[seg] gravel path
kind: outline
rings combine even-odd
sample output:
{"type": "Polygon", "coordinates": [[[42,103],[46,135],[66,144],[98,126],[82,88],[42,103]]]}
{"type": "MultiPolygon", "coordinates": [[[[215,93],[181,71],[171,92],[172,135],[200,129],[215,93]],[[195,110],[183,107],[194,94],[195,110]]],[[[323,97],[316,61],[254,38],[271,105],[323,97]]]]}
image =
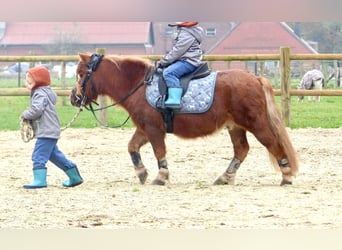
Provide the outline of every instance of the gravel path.
{"type": "Polygon", "coordinates": [[[250,152],[237,174],[235,186],[213,186],[211,182],[226,169],[233,153],[227,131],[223,131],[213,136],[194,140],[182,140],[171,135],[167,135],[168,159],[170,174],[170,183],[164,187],[149,185],[157,174],[157,166],[150,145],[143,147],[141,153],[144,162],[149,171],[149,176],[145,185],[140,185],[127,152],[127,143],[133,133],[132,129],[70,129],[64,131],[59,142],[60,149],[78,165],[85,182],[80,186],[68,189],[61,186],[62,181],[66,178],[65,174],[50,163],[48,165],[48,188],[36,190],[25,190],[21,186],[32,181],[31,162],[31,155],[34,142],[23,143],[18,132],[9,132],[1,131],[1,162],[0,175],[1,181],[0,228],[95,228],[128,229],[132,228],[151,229],[196,228],[200,229],[215,228],[243,228],[258,229],[281,228],[342,228],[342,129],[304,129],[288,130],[299,156],[301,163],[300,173],[292,186],[280,187],[281,175],[273,170],[268,160],[266,149],[249,134],[250,152]]]}

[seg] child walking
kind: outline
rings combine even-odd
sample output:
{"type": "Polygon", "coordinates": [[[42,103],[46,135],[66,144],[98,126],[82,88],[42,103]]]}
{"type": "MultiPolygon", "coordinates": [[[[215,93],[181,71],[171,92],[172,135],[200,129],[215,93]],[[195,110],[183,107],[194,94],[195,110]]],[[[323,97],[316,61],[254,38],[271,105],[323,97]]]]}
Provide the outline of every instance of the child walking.
{"type": "Polygon", "coordinates": [[[55,107],[57,99],[57,95],[50,87],[50,72],[44,67],[40,66],[29,69],[26,75],[26,88],[31,91],[30,100],[30,109],[23,112],[21,118],[26,119],[31,121],[35,136],[36,141],[32,155],[33,167],[33,175],[34,179],[32,183],[22,186],[27,189],[46,188],[47,184],[46,180],[47,172],[46,162],[50,161],[66,173],[69,178],[62,183],[64,187],[73,187],[81,184],[83,180],[77,168],[76,164],[66,158],[66,157],[58,148],[57,143],[60,136],[60,122],[55,107]]]}

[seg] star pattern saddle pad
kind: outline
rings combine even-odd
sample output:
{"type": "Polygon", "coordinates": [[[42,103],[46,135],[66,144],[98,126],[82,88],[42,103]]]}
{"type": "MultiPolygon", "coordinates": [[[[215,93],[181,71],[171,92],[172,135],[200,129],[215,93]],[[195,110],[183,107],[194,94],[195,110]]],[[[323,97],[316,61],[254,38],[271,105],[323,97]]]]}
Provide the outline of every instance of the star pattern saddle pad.
{"type": "MultiPolygon", "coordinates": [[[[178,110],[174,110],[174,113],[202,113],[207,111],[211,106],[213,101],[214,95],[217,72],[212,72],[207,76],[203,78],[191,80],[189,84],[188,88],[186,92],[183,96],[181,100],[181,108],[178,110]]],[[[159,90],[158,83],[160,75],[155,74],[153,77],[153,80],[150,85],[147,85],[146,92],[146,98],[149,104],[154,108],[156,108],[156,103],[161,97],[159,90]]]]}

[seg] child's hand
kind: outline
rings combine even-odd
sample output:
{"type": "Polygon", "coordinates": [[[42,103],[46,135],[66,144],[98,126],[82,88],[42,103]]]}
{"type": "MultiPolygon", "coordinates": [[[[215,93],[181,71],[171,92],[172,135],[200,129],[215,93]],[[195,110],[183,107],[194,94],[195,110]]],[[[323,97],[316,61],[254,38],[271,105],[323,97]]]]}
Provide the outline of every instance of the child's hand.
{"type": "Polygon", "coordinates": [[[30,120],[25,119],[20,116],[20,125],[21,137],[24,142],[29,142],[30,140],[34,138],[34,131],[30,120]]]}

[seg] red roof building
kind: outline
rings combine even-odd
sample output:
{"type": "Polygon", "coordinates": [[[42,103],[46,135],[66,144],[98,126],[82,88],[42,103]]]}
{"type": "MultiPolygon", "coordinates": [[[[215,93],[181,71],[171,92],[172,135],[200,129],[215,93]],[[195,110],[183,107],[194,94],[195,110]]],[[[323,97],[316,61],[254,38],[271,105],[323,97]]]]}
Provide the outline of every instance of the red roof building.
{"type": "MultiPolygon", "coordinates": [[[[0,24],[0,55],[31,55],[66,54],[75,54],[79,52],[93,52],[98,48],[106,48],[107,54],[129,54],[133,55],[154,54],[165,54],[172,46],[176,28],[169,27],[167,22],[43,22],[8,22],[0,24]]],[[[292,53],[318,53],[308,43],[296,35],[292,29],[285,23],[281,22],[244,22],[238,23],[228,22],[222,23],[204,22],[199,24],[204,28],[204,36],[202,47],[205,54],[278,54],[281,46],[290,47],[292,53]]],[[[212,64],[213,69],[222,69],[227,68],[227,62],[216,62],[212,64]]],[[[230,67],[246,67],[242,64],[237,64],[233,62],[230,67]]]]}
{"type": "Polygon", "coordinates": [[[307,42],[297,36],[291,28],[286,23],[278,22],[241,22],[234,27],[219,44],[208,51],[211,54],[275,54],[279,53],[279,48],[285,46],[290,48],[292,53],[317,53],[307,42]]]}
{"type": "MultiPolygon", "coordinates": [[[[221,40],[206,53],[211,54],[279,54],[280,51],[280,47],[289,47],[292,54],[317,54],[317,52],[309,43],[298,37],[290,27],[285,22],[242,22],[235,25],[225,36],[220,39],[221,40]]],[[[227,68],[227,62],[213,62],[213,68],[218,69],[222,69],[227,68]]],[[[245,68],[244,63],[238,62],[232,62],[231,67],[245,68]]],[[[255,67],[255,65],[249,65],[248,68],[255,67]]],[[[310,64],[313,62],[306,62],[310,64]]]]}
{"type": "Polygon", "coordinates": [[[153,41],[150,22],[7,22],[4,27],[3,35],[0,34],[0,55],[25,55],[32,54],[36,55],[49,54],[72,54],[83,51],[87,51],[94,52],[96,48],[106,48],[107,54],[149,54],[153,41]],[[62,49],[64,44],[72,44],[73,48],[68,51],[53,51],[58,43],[62,49]]]}

